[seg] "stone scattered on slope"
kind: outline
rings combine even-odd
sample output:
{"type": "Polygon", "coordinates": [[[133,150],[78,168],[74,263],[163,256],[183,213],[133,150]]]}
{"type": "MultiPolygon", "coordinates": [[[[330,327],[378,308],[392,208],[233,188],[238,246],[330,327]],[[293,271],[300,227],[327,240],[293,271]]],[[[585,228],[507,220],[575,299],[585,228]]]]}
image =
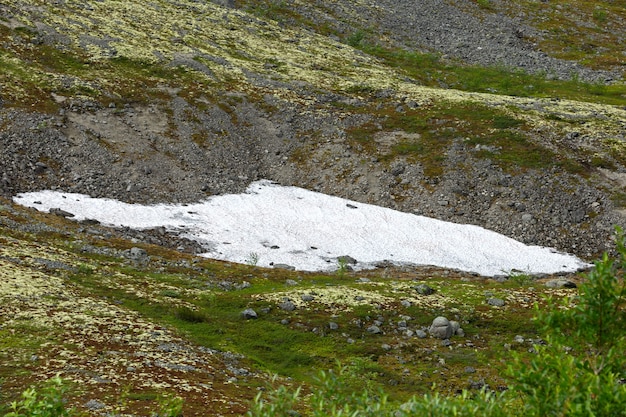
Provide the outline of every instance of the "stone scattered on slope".
{"type": "Polygon", "coordinates": [[[577,284],[574,282],[570,280],[559,278],[561,279],[555,279],[547,281],[544,285],[549,288],[577,288],[577,284]]]}
{"type": "Polygon", "coordinates": [[[241,314],[243,318],[247,320],[252,319],[257,319],[258,317],[256,311],[250,308],[246,308],[241,314]]]}
{"type": "Polygon", "coordinates": [[[420,284],[414,287],[415,289],[419,294],[427,296],[435,293],[435,290],[429,286],[425,284],[420,284]]]}
{"type": "Polygon", "coordinates": [[[487,300],[487,304],[497,307],[501,307],[505,305],[505,301],[502,299],[493,297],[488,299],[487,300]]]}
{"type": "Polygon", "coordinates": [[[371,325],[365,330],[369,333],[374,334],[381,334],[382,332],[382,330],[376,325],[371,325]]]}
{"type": "Polygon", "coordinates": [[[452,326],[447,318],[440,316],[433,320],[432,324],[429,329],[429,332],[433,337],[441,339],[449,339],[453,334],[453,330],[452,326]]]}
{"type": "Polygon", "coordinates": [[[338,263],[348,265],[355,265],[357,264],[357,260],[354,258],[348,255],[338,256],[337,261],[338,263]]]}
{"type": "Polygon", "coordinates": [[[293,311],[296,309],[296,305],[290,300],[286,300],[279,304],[279,308],[280,308],[285,311],[293,311]]]}

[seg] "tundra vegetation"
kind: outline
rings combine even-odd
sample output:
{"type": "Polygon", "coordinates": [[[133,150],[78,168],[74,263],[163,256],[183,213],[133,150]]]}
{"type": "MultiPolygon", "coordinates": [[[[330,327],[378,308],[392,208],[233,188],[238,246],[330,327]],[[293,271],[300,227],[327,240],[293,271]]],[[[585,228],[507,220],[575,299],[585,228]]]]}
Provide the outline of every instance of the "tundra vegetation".
{"type": "MultiPolygon", "coordinates": [[[[531,344],[503,352],[509,358],[499,365],[503,372],[499,381],[504,387],[493,387],[483,382],[473,389],[458,385],[454,393],[442,394],[437,390],[434,381],[431,390],[419,396],[403,397],[398,390],[387,388],[380,377],[393,375],[393,371],[369,357],[356,355],[348,349],[339,349],[343,362],[333,364],[328,357],[322,360],[314,353],[304,354],[292,366],[317,365],[325,369],[320,371],[308,371],[307,384],[287,382],[277,374],[266,380],[267,387],[256,394],[246,415],[251,417],[304,415],[309,416],[412,416],[416,415],[451,416],[508,416],[522,413],[532,416],[558,415],[577,416],[622,416],[626,407],[626,360],[623,355],[626,343],[623,327],[626,322],[626,286],[623,275],[626,265],[626,249],[623,232],[618,229],[616,237],[617,257],[612,258],[606,253],[583,278],[579,289],[563,297],[546,296],[532,308],[535,333],[531,344]]],[[[77,397],[84,388],[64,381],[58,376],[29,388],[9,405],[4,417],[35,416],[70,416],[81,414],[68,405],[68,400],[77,397]]],[[[159,407],[154,415],[175,417],[183,414],[183,399],[166,393],[139,393],[128,387],[119,397],[116,411],[121,412],[133,401],[148,400],[159,407]]],[[[195,326],[216,319],[215,314],[194,313],[187,307],[174,309],[175,320],[165,319],[193,339],[199,336],[184,322],[195,326]]],[[[439,352],[440,357],[478,365],[476,358],[457,349],[457,354],[439,352]]],[[[285,374],[295,374],[280,363],[284,359],[265,356],[265,365],[285,374]]],[[[515,279],[515,288],[534,285],[526,279],[515,279]]],[[[285,338],[291,332],[274,330],[271,337],[285,338]]],[[[300,339],[298,348],[316,346],[315,342],[300,339]]],[[[12,346],[13,353],[23,353],[25,346],[12,346]]],[[[6,323],[9,330],[14,328],[13,323],[6,323]]]]}

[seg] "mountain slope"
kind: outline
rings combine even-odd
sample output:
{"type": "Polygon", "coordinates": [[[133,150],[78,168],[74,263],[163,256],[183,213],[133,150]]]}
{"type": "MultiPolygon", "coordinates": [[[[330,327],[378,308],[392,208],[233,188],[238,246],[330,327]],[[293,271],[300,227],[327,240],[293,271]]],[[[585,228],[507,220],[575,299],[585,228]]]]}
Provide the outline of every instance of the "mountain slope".
{"type": "MultiPolygon", "coordinates": [[[[246,3],[239,6],[258,15],[206,2],[42,2],[17,0],[4,3],[0,9],[2,38],[2,183],[6,196],[22,191],[51,187],[132,201],[195,201],[207,195],[241,191],[252,180],[264,178],[453,221],[479,224],[527,242],[553,246],[588,258],[604,250],[613,224],[622,223],[619,210],[623,196],[620,190],[625,157],[623,145],[623,84],[599,85],[527,75],[514,69],[468,66],[457,59],[393,49],[420,32],[403,31],[402,19],[393,24],[392,16],[426,15],[441,20],[445,18],[429,2],[409,14],[407,2],[353,5],[341,2],[331,8],[301,3],[246,3]],[[381,32],[359,30],[364,19],[381,32]],[[387,46],[382,42],[391,31],[399,41],[387,46]],[[331,32],[329,37],[312,31],[317,24],[331,32]],[[452,84],[464,90],[440,87],[452,84]]],[[[454,22],[489,20],[482,30],[499,33],[491,11],[463,2],[447,4],[454,22]]],[[[531,47],[522,38],[501,49],[493,44],[496,56],[513,47],[519,54],[531,47]]],[[[584,68],[545,56],[545,67],[584,68]]],[[[608,73],[581,69],[581,76],[595,79],[608,73]]],[[[445,30],[435,43],[447,44],[445,30]]]]}
{"type": "MultiPolygon", "coordinates": [[[[529,319],[541,295],[573,296],[576,289],[548,289],[525,276],[512,276],[505,284],[442,269],[380,269],[366,277],[340,270],[334,275],[307,274],[201,260],[193,256],[200,247],[162,230],[109,230],[93,224],[78,224],[11,205],[10,198],[22,191],[57,189],[132,202],[194,202],[215,194],[242,192],[253,180],[264,179],[455,222],[477,224],[525,242],[554,247],[590,260],[611,247],[613,225],[625,225],[626,185],[626,93],[623,49],[626,17],[622,2],[572,0],[552,2],[488,0],[402,1],[145,0],[4,0],[0,6],[0,189],[4,198],[0,210],[0,347],[1,403],[11,401],[28,385],[59,372],[75,382],[71,403],[93,414],[125,410],[148,416],[158,396],[167,392],[186,397],[185,415],[242,414],[255,393],[269,381],[266,371],[311,383],[311,369],[334,366],[336,357],[350,363],[359,387],[364,374],[390,389],[395,400],[426,391],[435,383],[445,393],[486,382],[495,387],[505,385],[497,365],[516,334],[531,343],[538,331],[529,319]],[[449,348],[406,334],[427,328],[437,314],[460,320],[468,337],[449,348]],[[421,297],[415,286],[426,282],[437,290],[434,297],[421,297]],[[245,321],[240,314],[248,306],[261,312],[259,320],[245,321]],[[283,310],[284,296],[296,301],[296,311],[283,310]],[[299,300],[312,293],[324,295],[312,303],[299,300]],[[487,302],[493,297],[507,301],[502,309],[487,302]],[[371,334],[366,330],[378,321],[383,333],[371,334]],[[109,325],[125,319],[128,329],[109,325]],[[330,321],[341,329],[332,333],[330,321]]],[[[527,351],[526,341],[512,348],[527,351]]]]}

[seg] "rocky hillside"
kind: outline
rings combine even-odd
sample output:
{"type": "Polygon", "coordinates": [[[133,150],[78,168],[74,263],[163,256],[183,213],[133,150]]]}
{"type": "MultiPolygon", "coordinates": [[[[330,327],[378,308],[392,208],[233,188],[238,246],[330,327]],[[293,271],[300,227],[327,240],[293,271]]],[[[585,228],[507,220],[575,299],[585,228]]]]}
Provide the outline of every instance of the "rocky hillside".
{"type": "Polygon", "coordinates": [[[570,1],[566,4],[461,0],[412,2],[401,1],[329,2],[228,1],[128,2],[10,0],[0,5],[1,171],[2,191],[8,197],[20,191],[55,188],[130,201],[195,201],[210,195],[241,191],[250,181],[261,178],[457,222],[478,224],[528,243],[552,246],[588,258],[604,250],[613,224],[624,224],[620,211],[625,197],[621,190],[625,177],[623,56],[619,50],[625,12],[611,3],[570,1]]]}

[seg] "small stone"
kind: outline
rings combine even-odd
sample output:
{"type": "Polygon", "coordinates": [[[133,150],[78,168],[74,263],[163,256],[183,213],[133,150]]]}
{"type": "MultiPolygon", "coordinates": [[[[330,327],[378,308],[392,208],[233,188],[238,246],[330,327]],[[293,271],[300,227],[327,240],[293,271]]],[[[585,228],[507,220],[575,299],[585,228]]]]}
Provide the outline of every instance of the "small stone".
{"type": "Polygon", "coordinates": [[[554,280],[547,281],[544,285],[549,288],[576,288],[577,284],[572,281],[565,279],[552,279],[554,280]]]}
{"type": "Polygon", "coordinates": [[[313,295],[309,294],[305,294],[301,296],[301,300],[305,302],[309,302],[314,300],[315,297],[313,295]]]}
{"type": "Polygon", "coordinates": [[[411,307],[412,303],[408,300],[402,300],[401,303],[402,306],[406,308],[411,307]]]}
{"type": "Polygon", "coordinates": [[[136,247],[132,247],[129,253],[131,258],[137,260],[144,259],[148,256],[146,250],[136,247]]]}
{"type": "Polygon", "coordinates": [[[450,340],[448,339],[444,339],[443,341],[442,339],[441,345],[445,347],[447,347],[451,345],[452,344],[450,340]]]}
{"type": "Polygon", "coordinates": [[[296,309],[296,305],[293,302],[289,301],[285,301],[281,303],[280,302],[279,306],[282,310],[289,311],[293,311],[296,309]]]}
{"type": "Polygon", "coordinates": [[[349,265],[355,265],[357,264],[357,260],[354,258],[348,255],[343,255],[345,256],[340,256],[337,258],[337,262],[342,263],[349,265]]]}
{"type": "Polygon", "coordinates": [[[519,335],[517,335],[514,337],[514,341],[517,343],[524,343],[525,340],[523,336],[519,335]]]}
{"type": "Polygon", "coordinates": [[[417,330],[416,332],[415,330],[415,336],[421,339],[423,339],[427,337],[427,333],[425,331],[421,330],[417,330]]]}
{"type": "Polygon", "coordinates": [[[394,176],[398,176],[404,173],[405,169],[404,165],[398,165],[393,168],[392,167],[391,174],[394,176]]]}
{"type": "Polygon", "coordinates": [[[460,323],[456,321],[450,321],[450,325],[452,328],[452,333],[455,334],[460,328],[460,323]]]}
{"type": "Polygon", "coordinates": [[[372,325],[368,327],[366,331],[369,333],[374,334],[378,334],[382,333],[382,331],[379,327],[375,325],[372,325]]]}
{"type": "Polygon", "coordinates": [[[488,304],[492,306],[501,307],[505,305],[505,301],[499,298],[489,298],[487,301],[488,304]]]}
{"type": "Polygon", "coordinates": [[[273,264],[273,268],[276,269],[293,270],[297,269],[295,267],[287,264],[279,263],[277,264],[273,264]]]}
{"type": "Polygon", "coordinates": [[[245,309],[241,314],[243,318],[247,320],[251,319],[255,319],[259,317],[258,316],[256,312],[253,309],[249,308],[247,309],[245,309]]]}
{"type": "Polygon", "coordinates": [[[464,372],[469,374],[477,372],[476,371],[476,369],[474,367],[468,366],[466,368],[465,366],[464,372]]]}
{"type": "Polygon", "coordinates": [[[50,214],[53,214],[62,217],[67,218],[71,218],[76,216],[72,213],[66,211],[59,208],[50,208],[49,211],[50,214]]]}
{"type": "Polygon", "coordinates": [[[425,284],[420,284],[414,287],[414,288],[419,294],[427,296],[435,293],[435,290],[425,284]]]}
{"type": "Polygon", "coordinates": [[[382,344],[381,347],[383,350],[387,351],[391,350],[392,347],[388,344],[382,344]]]}
{"type": "Polygon", "coordinates": [[[329,322],[328,326],[330,330],[337,330],[339,327],[337,323],[333,322],[329,322]]]}
{"type": "Polygon", "coordinates": [[[94,410],[100,410],[106,408],[106,405],[96,400],[92,399],[85,403],[84,406],[86,408],[93,411],[94,410]]]}

